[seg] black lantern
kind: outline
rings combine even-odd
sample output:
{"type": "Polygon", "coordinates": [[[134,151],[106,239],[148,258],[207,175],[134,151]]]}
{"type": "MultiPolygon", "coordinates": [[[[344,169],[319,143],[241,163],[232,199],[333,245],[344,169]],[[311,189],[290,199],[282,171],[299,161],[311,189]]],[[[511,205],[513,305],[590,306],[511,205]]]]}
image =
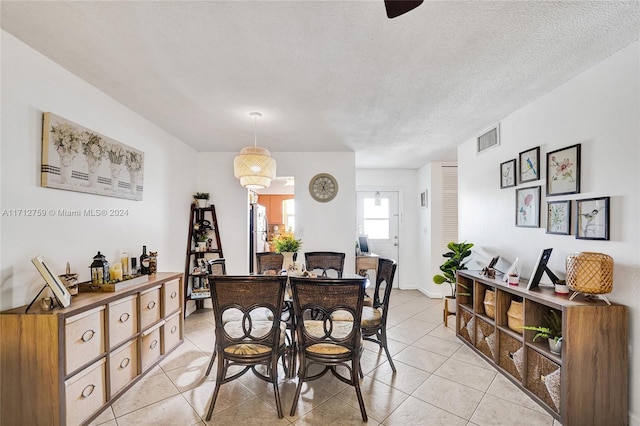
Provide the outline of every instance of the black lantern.
{"type": "Polygon", "coordinates": [[[104,284],[109,282],[109,264],[104,255],[103,255],[98,251],[97,255],[93,257],[93,262],[90,266],[92,279],[91,280],[93,285],[100,284],[104,284]]]}

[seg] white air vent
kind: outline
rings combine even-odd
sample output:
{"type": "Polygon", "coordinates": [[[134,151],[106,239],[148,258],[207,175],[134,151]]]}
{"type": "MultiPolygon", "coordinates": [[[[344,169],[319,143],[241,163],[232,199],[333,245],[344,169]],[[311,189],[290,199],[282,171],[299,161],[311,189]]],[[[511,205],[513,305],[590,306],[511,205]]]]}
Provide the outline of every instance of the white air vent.
{"type": "Polygon", "coordinates": [[[499,140],[499,124],[497,126],[488,131],[477,138],[477,153],[480,153],[488,149],[499,145],[500,141],[499,140]]]}

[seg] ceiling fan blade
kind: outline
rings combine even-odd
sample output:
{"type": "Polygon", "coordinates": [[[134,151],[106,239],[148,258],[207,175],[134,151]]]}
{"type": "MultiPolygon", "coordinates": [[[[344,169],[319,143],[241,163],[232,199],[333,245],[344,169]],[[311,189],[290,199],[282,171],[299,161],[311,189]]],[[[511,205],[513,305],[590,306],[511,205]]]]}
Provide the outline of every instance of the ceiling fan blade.
{"type": "Polygon", "coordinates": [[[394,18],[410,11],[414,9],[423,3],[423,0],[385,0],[385,5],[388,18],[394,18]]]}

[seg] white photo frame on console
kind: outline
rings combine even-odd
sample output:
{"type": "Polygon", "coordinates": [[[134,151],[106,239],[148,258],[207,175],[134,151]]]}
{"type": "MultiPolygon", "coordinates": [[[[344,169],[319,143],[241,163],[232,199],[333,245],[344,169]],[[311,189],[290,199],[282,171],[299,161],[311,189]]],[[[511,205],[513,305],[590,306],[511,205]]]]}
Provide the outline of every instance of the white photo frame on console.
{"type": "Polygon", "coordinates": [[[504,274],[503,276],[503,280],[504,282],[508,282],[508,277],[509,277],[511,273],[515,272],[515,271],[518,265],[519,260],[520,259],[516,257],[516,258],[509,268],[504,274]]]}
{"type": "Polygon", "coordinates": [[[71,295],[59,278],[52,271],[46,263],[45,259],[41,256],[37,256],[31,260],[34,265],[53,293],[59,304],[63,307],[68,307],[71,302],[71,295]]]}

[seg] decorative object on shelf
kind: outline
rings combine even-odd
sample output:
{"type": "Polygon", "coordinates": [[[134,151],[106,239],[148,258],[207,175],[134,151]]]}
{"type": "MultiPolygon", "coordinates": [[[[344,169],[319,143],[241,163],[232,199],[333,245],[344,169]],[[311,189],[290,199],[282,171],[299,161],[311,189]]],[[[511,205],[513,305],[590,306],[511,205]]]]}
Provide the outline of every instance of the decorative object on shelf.
{"type": "Polygon", "coordinates": [[[131,274],[129,264],[129,255],[126,251],[122,251],[120,257],[124,276],[127,276],[131,274]]]}
{"type": "Polygon", "coordinates": [[[71,273],[70,268],[70,263],[67,261],[65,274],[59,275],[59,277],[71,295],[74,296],[78,294],[78,273],[71,273]]]}
{"type": "Polygon", "coordinates": [[[157,262],[158,252],[156,251],[150,251],[149,256],[149,275],[155,275],[157,272],[157,262]]]}
{"type": "Polygon", "coordinates": [[[521,326],[522,330],[537,331],[532,340],[534,342],[539,338],[547,339],[548,341],[550,352],[557,355],[561,355],[562,331],[562,320],[560,315],[554,310],[552,309],[543,315],[547,326],[521,326]]]}
{"type": "Polygon", "coordinates": [[[602,197],[589,199],[577,200],[576,215],[576,239],[603,240],[609,240],[609,203],[610,197],[602,197]]]}
{"type": "Polygon", "coordinates": [[[514,331],[518,333],[522,333],[523,319],[523,302],[520,300],[512,299],[509,308],[507,312],[507,323],[509,328],[514,331]]]}
{"type": "Polygon", "coordinates": [[[513,187],[516,185],[516,158],[511,160],[507,161],[500,164],[500,189],[506,188],[513,187]]]}
{"type": "Polygon", "coordinates": [[[519,163],[520,177],[519,182],[522,183],[538,180],[540,179],[539,156],[540,158],[540,147],[536,147],[522,152],[519,155],[519,163]]]}
{"type": "Polygon", "coordinates": [[[328,202],[332,200],[337,196],[338,190],[338,183],[335,177],[327,173],[320,173],[311,178],[309,185],[309,192],[313,199],[319,202],[328,202]]]}
{"type": "Polygon", "coordinates": [[[109,270],[109,278],[108,282],[118,282],[123,280],[124,274],[123,276],[122,266],[120,262],[116,262],[116,263],[111,264],[109,270]]]}
{"type": "Polygon", "coordinates": [[[571,212],[571,200],[565,200],[563,201],[559,201],[547,202],[547,221],[546,232],[547,234],[570,235],[571,231],[570,225],[571,219],[570,220],[571,212]]]}
{"type": "Polygon", "coordinates": [[[198,205],[198,208],[205,208],[207,207],[207,203],[210,197],[210,194],[206,192],[197,192],[193,195],[198,205]]]}
{"type": "Polygon", "coordinates": [[[519,276],[516,270],[515,272],[508,273],[508,283],[509,285],[518,286],[519,284],[519,276]]]}
{"type": "Polygon", "coordinates": [[[147,249],[146,245],[143,245],[143,249],[142,253],[140,257],[140,273],[144,275],[148,275],[149,273],[149,257],[147,253],[147,249]]]}
{"type": "Polygon", "coordinates": [[[41,177],[40,186],[142,201],[143,191],[144,153],[70,121],[46,111],[43,115],[43,131],[41,177]],[[123,183],[118,180],[124,165],[130,173],[130,183],[123,183]]]}
{"type": "Polygon", "coordinates": [[[536,228],[540,226],[540,197],[541,189],[540,185],[535,187],[531,187],[516,189],[516,227],[534,227],[536,228]]]}
{"type": "Polygon", "coordinates": [[[91,281],[87,282],[82,282],[78,284],[78,292],[114,292],[129,288],[131,287],[149,281],[149,275],[130,275],[122,278],[124,279],[122,281],[105,283],[100,285],[93,284],[91,281]]]}
{"type": "Polygon", "coordinates": [[[556,282],[554,282],[554,290],[556,294],[558,294],[565,295],[569,293],[569,289],[567,285],[565,280],[559,280],[556,282]]]}
{"type": "Polygon", "coordinates": [[[109,264],[104,255],[103,256],[99,250],[96,256],[93,257],[93,261],[90,266],[91,272],[91,282],[95,285],[101,285],[106,283],[109,281],[110,273],[109,264]]]}
{"type": "Polygon", "coordinates": [[[302,245],[302,239],[295,239],[295,236],[283,234],[278,237],[273,239],[272,243],[276,253],[280,253],[284,256],[283,265],[283,269],[288,270],[292,268],[295,263],[294,258],[294,254],[298,252],[302,245]]]}
{"type": "Polygon", "coordinates": [[[486,288],[483,302],[485,313],[490,319],[495,319],[495,291],[486,288]]]}
{"type": "Polygon", "coordinates": [[[262,117],[262,113],[252,111],[249,115],[254,118],[254,146],[242,148],[239,154],[234,159],[234,176],[238,179],[243,187],[251,189],[260,189],[269,187],[271,182],[275,179],[276,173],[276,162],[270,155],[269,150],[257,146],[257,119],[262,117]]]}
{"type": "Polygon", "coordinates": [[[504,282],[508,282],[509,281],[509,277],[513,274],[518,275],[518,272],[517,267],[519,262],[519,258],[516,257],[507,270],[504,274],[503,276],[503,280],[504,282]]]}
{"type": "Polygon", "coordinates": [[[589,295],[597,295],[609,305],[610,303],[604,294],[612,291],[614,262],[612,257],[606,254],[590,252],[570,253],[566,259],[566,282],[569,288],[574,291],[569,300],[573,300],[578,293],[583,293],[589,295]]]}
{"type": "Polygon", "coordinates": [[[546,195],[551,196],[567,194],[574,194],[580,192],[580,167],[581,143],[575,145],[547,153],[547,172],[546,195]]]}

